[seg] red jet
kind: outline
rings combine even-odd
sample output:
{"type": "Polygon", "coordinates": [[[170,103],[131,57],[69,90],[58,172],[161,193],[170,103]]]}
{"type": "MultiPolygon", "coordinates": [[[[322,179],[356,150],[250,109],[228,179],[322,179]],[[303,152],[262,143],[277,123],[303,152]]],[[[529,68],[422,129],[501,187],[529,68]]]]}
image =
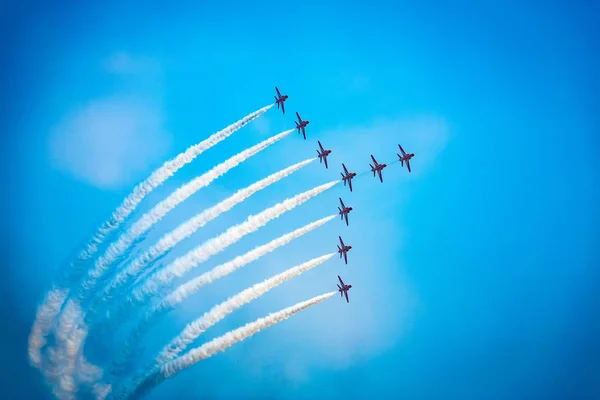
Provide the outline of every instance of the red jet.
{"type": "Polygon", "coordinates": [[[408,154],[403,150],[402,146],[398,144],[399,148],[402,153],[402,157],[400,154],[397,154],[401,163],[401,166],[404,166],[405,161],[407,166],[409,174],[411,171],[409,160],[416,154],[412,153],[408,154]]]}
{"type": "Polygon", "coordinates": [[[339,284],[337,285],[341,296],[345,295],[347,302],[349,304],[348,291],[351,287],[352,289],[352,285],[348,285],[344,284],[344,283],[339,275],[338,274],[338,278],[340,282],[341,286],[339,284]]]}
{"type": "Polygon", "coordinates": [[[303,121],[300,116],[298,112],[296,112],[296,113],[298,120],[297,122],[295,121],[298,132],[299,134],[301,130],[304,137],[305,141],[306,140],[305,127],[311,122],[307,120],[303,121]]]}
{"type": "Polygon", "coordinates": [[[343,220],[345,216],[345,218],[347,226],[348,226],[348,213],[354,209],[351,207],[346,207],[343,202],[341,198],[339,198],[339,200],[341,204],[341,208],[339,207],[338,206],[339,213],[341,217],[342,221],[343,220]]]}
{"type": "Polygon", "coordinates": [[[382,177],[382,170],[388,165],[386,164],[378,164],[373,155],[371,155],[371,157],[375,165],[376,166],[369,164],[373,173],[374,178],[375,176],[376,171],[377,172],[379,176],[381,182],[383,182],[382,177]]]}
{"type": "Polygon", "coordinates": [[[327,160],[327,156],[332,152],[331,150],[327,150],[323,148],[323,147],[319,140],[318,143],[321,151],[317,150],[318,155],[320,162],[320,163],[324,161],[326,169],[327,168],[328,168],[327,160]]]}
{"type": "Polygon", "coordinates": [[[277,87],[275,87],[277,94],[275,97],[278,108],[278,110],[281,104],[281,108],[284,115],[285,113],[284,102],[288,99],[288,95],[282,95],[277,87]]]}
{"type": "Polygon", "coordinates": [[[351,181],[356,175],[356,173],[352,172],[348,172],[348,171],[344,164],[342,163],[343,168],[346,175],[345,175],[342,173],[341,173],[343,181],[344,181],[344,186],[346,186],[346,182],[348,182],[350,191],[352,192],[352,185],[351,181]]]}
{"type": "Polygon", "coordinates": [[[347,252],[353,247],[348,245],[348,246],[343,243],[341,236],[339,236],[341,247],[338,244],[338,252],[340,255],[340,259],[342,258],[342,254],[343,254],[345,262],[346,265],[347,263],[347,252]]]}

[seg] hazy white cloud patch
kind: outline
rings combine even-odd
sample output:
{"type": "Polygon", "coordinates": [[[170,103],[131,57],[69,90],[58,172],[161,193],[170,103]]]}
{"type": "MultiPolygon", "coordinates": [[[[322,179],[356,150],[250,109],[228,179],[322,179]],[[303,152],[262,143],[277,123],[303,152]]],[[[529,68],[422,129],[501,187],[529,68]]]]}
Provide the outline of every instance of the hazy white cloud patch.
{"type": "Polygon", "coordinates": [[[92,101],[75,111],[64,119],[52,132],[50,139],[50,152],[53,163],[58,168],[72,174],[78,179],[99,187],[111,188],[130,183],[134,180],[154,162],[163,156],[171,141],[171,136],[163,130],[163,120],[160,107],[146,101],[131,97],[118,96],[92,101]]]}
{"type": "Polygon", "coordinates": [[[149,74],[156,74],[160,72],[160,64],[154,59],[150,57],[136,56],[124,51],[120,51],[112,55],[106,60],[105,65],[106,70],[115,74],[126,75],[149,74]]]}
{"type": "Polygon", "coordinates": [[[262,117],[255,120],[251,122],[251,127],[261,135],[267,136],[267,135],[271,134],[272,131],[271,126],[271,122],[267,116],[262,116],[262,117]]]}
{"type": "Polygon", "coordinates": [[[393,118],[376,118],[370,123],[358,126],[338,127],[323,134],[324,138],[344,138],[344,147],[335,149],[338,158],[345,161],[347,165],[354,165],[355,158],[360,160],[360,166],[365,165],[365,161],[370,162],[369,154],[373,154],[380,163],[385,162],[389,163],[398,160],[396,153],[399,153],[398,144],[402,145],[405,151],[416,154],[410,162],[413,176],[417,176],[427,171],[435,161],[438,156],[446,146],[450,137],[450,128],[445,118],[433,115],[412,115],[393,118]]]}

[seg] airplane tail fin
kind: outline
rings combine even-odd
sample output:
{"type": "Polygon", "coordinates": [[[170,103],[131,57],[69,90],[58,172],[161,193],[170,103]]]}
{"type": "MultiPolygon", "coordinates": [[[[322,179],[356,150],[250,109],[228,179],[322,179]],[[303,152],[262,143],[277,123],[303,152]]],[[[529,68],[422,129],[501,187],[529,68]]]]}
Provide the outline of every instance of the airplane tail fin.
{"type": "Polygon", "coordinates": [[[336,247],[338,248],[338,252],[340,256],[340,260],[342,257],[342,251],[339,245],[336,247]]]}

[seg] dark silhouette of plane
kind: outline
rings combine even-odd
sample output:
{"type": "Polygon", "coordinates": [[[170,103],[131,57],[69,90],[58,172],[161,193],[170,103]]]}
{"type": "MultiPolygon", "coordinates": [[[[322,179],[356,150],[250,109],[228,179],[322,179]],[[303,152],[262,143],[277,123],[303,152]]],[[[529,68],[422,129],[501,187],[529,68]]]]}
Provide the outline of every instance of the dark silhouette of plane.
{"type": "Polygon", "coordinates": [[[348,303],[349,303],[348,292],[348,290],[352,288],[352,285],[348,285],[344,284],[344,283],[339,275],[338,274],[338,278],[340,282],[341,286],[338,283],[338,288],[341,298],[344,294],[345,295],[347,302],[348,303]]]}
{"type": "Polygon", "coordinates": [[[326,168],[328,168],[327,160],[327,156],[332,152],[331,150],[327,150],[323,148],[323,147],[319,140],[318,143],[321,151],[317,150],[318,155],[320,162],[320,163],[324,161],[326,168]]]}
{"type": "Polygon", "coordinates": [[[379,164],[375,159],[373,155],[371,155],[371,157],[375,165],[376,166],[369,164],[373,173],[374,178],[377,171],[381,182],[383,182],[382,175],[382,170],[388,165],[386,164],[379,164]]]}
{"type": "Polygon", "coordinates": [[[341,217],[342,221],[343,220],[345,216],[345,218],[347,226],[348,226],[348,213],[354,209],[351,207],[346,207],[343,202],[341,198],[339,198],[339,200],[341,204],[341,208],[339,207],[338,206],[339,213],[341,217]]]}
{"type": "Polygon", "coordinates": [[[282,95],[277,87],[275,87],[277,94],[277,96],[275,96],[277,107],[278,105],[278,109],[281,107],[283,114],[285,114],[284,102],[288,99],[288,95],[282,95]]]}
{"type": "Polygon", "coordinates": [[[404,166],[404,162],[406,162],[409,174],[411,171],[411,169],[409,161],[416,154],[412,153],[408,154],[403,150],[402,146],[398,144],[400,150],[402,154],[403,155],[397,154],[401,163],[401,166],[404,166]]]}
{"type": "Polygon", "coordinates": [[[357,174],[353,172],[349,172],[343,162],[342,165],[343,169],[346,175],[344,175],[344,173],[341,173],[343,181],[344,181],[344,186],[346,186],[346,182],[348,182],[349,188],[352,193],[352,185],[351,181],[356,175],[357,174]]]}
{"type": "Polygon", "coordinates": [[[347,252],[353,247],[348,245],[348,246],[344,244],[342,239],[340,235],[339,237],[341,248],[339,244],[338,247],[338,252],[340,256],[340,260],[342,258],[342,254],[343,254],[345,262],[346,265],[347,263],[347,252]]]}
{"type": "Polygon", "coordinates": [[[305,120],[303,121],[300,116],[298,112],[296,112],[296,113],[298,120],[299,121],[295,121],[298,132],[299,134],[301,130],[304,137],[305,141],[306,140],[305,127],[311,122],[307,120],[305,120]]]}

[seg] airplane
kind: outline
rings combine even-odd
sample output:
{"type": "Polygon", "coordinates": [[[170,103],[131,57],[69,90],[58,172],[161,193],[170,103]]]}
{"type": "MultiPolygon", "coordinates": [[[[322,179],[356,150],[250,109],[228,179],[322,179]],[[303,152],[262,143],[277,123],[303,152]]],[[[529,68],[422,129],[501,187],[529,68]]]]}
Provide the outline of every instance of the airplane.
{"type": "Polygon", "coordinates": [[[405,161],[407,166],[409,174],[411,171],[409,160],[416,154],[412,153],[408,154],[405,152],[400,144],[398,144],[399,148],[402,153],[402,157],[400,154],[397,154],[401,163],[401,166],[404,166],[405,161]]]}
{"type": "Polygon", "coordinates": [[[339,275],[338,274],[338,278],[340,282],[341,286],[339,284],[337,285],[341,296],[345,295],[347,302],[348,304],[349,302],[348,295],[348,291],[351,287],[352,289],[352,285],[348,285],[344,284],[344,283],[339,275]]]}
{"type": "Polygon", "coordinates": [[[345,262],[346,265],[347,263],[347,253],[352,247],[353,246],[345,245],[343,242],[341,236],[339,236],[340,244],[341,242],[341,248],[338,244],[338,252],[340,255],[340,259],[342,258],[342,254],[343,254],[345,262]]]}
{"type": "Polygon", "coordinates": [[[303,121],[300,116],[298,112],[296,112],[296,113],[298,120],[297,122],[295,121],[297,129],[299,134],[301,129],[305,140],[306,140],[305,127],[311,122],[307,120],[303,121]]]}
{"type": "Polygon", "coordinates": [[[348,171],[344,164],[342,162],[342,165],[345,173],[346,173],[345,177],[343,173],[341,173],[343,181],[344,181],[344,186],[346,186],[346,181],[348,182],[350,191],[352,192],[352,186],[351,181],[356,175],[356,173],[352,172],[353,173],[349,172],[348,171]]]}
{"type": "Polygon", "coordinates": [[[275,87],[277,94],[275,97],[278,108],[278,110],[281,104],[281,108],[284,115],[285,113],[284,102],[288,99],[288,95],[282,95],[277,87],[275,87]]]}
{"type": "Polygon", "coordinates": [[[327,169],[328,167],[327,160],[327,156],[333,151],[329,150],[325,150],[319,140],[318,142],[319,146],[321,151],[317,150],[318,155],[320,162],[320,164],[323,160],[327,169]]]}
{"type": "Polygon", "coordinates": [[[388,165],[386,164],[379,164],[375,159],[373,155],[371,155],[371,157],[375,165],[376,166],[369,164],[373,173],[374,178],[375,176],[376,171],[377,172],[379,176],[381,182],[383,182],[382,177],[382,170],[388,165]]]}
{"type": "Polygon", "coordinates": [[[341,204],[341,208],[339,207],[338,206],[339,213],[341,217],[342,221],[343,220],[345,216],[345,218],[347,226],[348,226],[348,213],[354,209],[351,207],[346,207],[343,202],[341,198],[339,198],[339,200],[341,204]]]}

